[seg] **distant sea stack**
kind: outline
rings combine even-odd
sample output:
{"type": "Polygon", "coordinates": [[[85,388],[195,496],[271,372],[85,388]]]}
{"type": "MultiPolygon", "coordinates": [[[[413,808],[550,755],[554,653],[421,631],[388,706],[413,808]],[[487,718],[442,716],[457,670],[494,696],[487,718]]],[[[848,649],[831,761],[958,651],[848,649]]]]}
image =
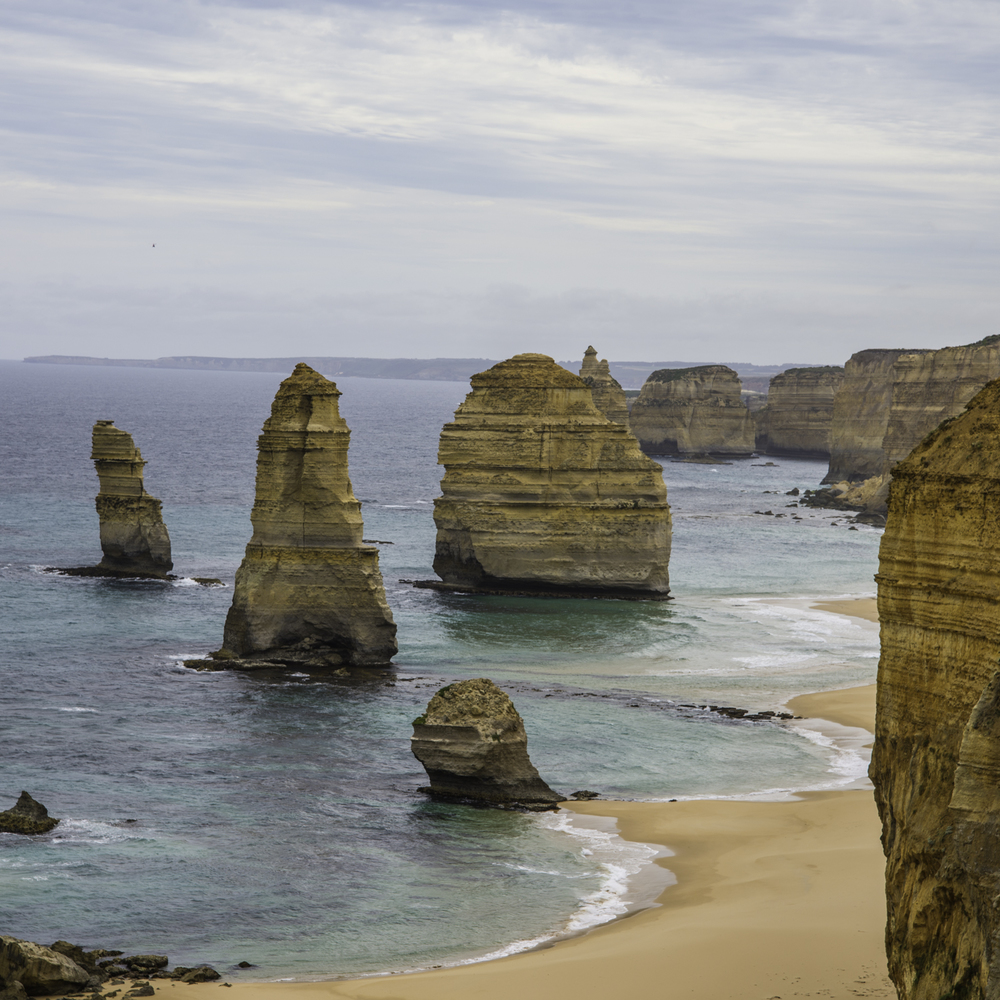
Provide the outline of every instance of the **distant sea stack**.
{"type": "Polygon", "coordinates": [[[528,757],[526,733],[522,719],[508,696],[489,679],[479,678],[459,682],[442,688],[430,701],[425,714],[414,721],[411,749],[425,768],[431,783],[425,791],[439,798],[496,806],[538,810],[554,809],[564,797],[553,791],[541,778],[528,757]]]}
{"type": "Polygon", "coordinates": [[[224,647],[215,658],[290,666],[385,665],[397,651],[396,628],[386,600],[376,547],[362,544],[362,514],[348,476],[349,428],[339,413],[337,386],[301,362],[280,386],[258,442],[256,497],[251,519],[255,530],[236,575],[233,602],[225,624],[224,647]]]}
{"type": "Polygon", "coordinates": [[[632,407],[629,425],[646,453],[691,457],[708,456],[727,457],[749,457],[755,449],[755,435],[752,415],[741,399],[741,383],[736,371],[724,365],[708,365],[688,368],[657,370],[648,377],[632,407]]]}
{"type": "Polygon", "coordinates": [[[434,569],[448,588],[483,592],[556,594],[654,599],[667,599],[671,520],[661,468],[641,453],[638,443],[625,425],[613,422],[595,407],[590,386],[543,354],[520,354],[472,377],[472,390],[441,433],[438,462],[445,467],[441,497],[434,502],[437,536],[434,569]]]}
{"type": "Polygon", "coordinates": [[[756,451],[770,455],[820,459],[829,459],[831,429],[835,396],[844,378],[844,368],[830,366],[787,369],[770,380],[766,406],[755,414],[756,434],[756,451]]]}
{"type": "Polygon", "coordinates": [[[612,421],[627,425],[629,421],[629,412],[624,390],[611,374],[608,360],[598,360],[597,352],[593,346],[589,346],[586,350],[579,375],[591,389],[595,406],[612,421]]]}
{"type": "Polygon", "coordinates": [[[1000,681],[1000,436],[1000,381],[993,381],[972,400],[964,414],[943,423],[893,469],[886,530],[881,545],[877,596],[883,643],[878,676],[876,739],[870,772],[883,825],[883,843],[887,857],[888,948],[889,970],[902,1000],[993,998],[1000,995],[1000,681]]]}

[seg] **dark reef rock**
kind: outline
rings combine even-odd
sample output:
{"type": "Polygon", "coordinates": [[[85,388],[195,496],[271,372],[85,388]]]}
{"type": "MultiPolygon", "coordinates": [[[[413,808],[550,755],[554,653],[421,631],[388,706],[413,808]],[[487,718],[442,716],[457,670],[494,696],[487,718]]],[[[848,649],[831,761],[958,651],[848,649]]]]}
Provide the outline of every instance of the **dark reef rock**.
{"type": "Polygon", "coordinates": [[[0,813],[0,832],[36,835],[50,832],[60,821],[49,816],[46,807],[32,798],[28,792],[22,791],[18,800],[12,809],[0,813]]]}
{"type": "Polygon", "coordinates": [[[431,700],[425,714],[414,721],[411,749],[426,770],[431,783],[428,792],[438,798],[503,807],[539,810],[555,809],[562,798],[542,780],[528,757],[526,735],[522,719],[507,695],[488,679],[479,677],[443,687],[431,700]]]}

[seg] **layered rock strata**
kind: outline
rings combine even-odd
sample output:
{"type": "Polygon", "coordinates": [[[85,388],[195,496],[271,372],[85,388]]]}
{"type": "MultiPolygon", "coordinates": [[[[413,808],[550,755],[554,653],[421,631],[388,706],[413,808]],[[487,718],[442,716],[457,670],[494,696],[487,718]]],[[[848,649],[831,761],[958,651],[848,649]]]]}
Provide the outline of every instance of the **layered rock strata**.
{"type": "Polygon", "coordinates": [[[103,556],[98,566],[65,570],[75,575],[166,578],[172,568],[170,539],[162,517],[160,501],[145,491],[143,475],[144,461],[130,434],[115,427],[112,420],[99,420],[94,425],[92,435],[92,456],[101,486],[95,503],[100,521],[100,538],[103,556]]]}
{"type": "Polygon", "coordinates": [[[627,426],[611,421],[595,407],[589,386],[543,354],[520,354],[472,378],[472,391],[442,432],[438,460],[445,468],[441,497],[434,502],[437,534],[434,568],[446,587],[485,592],[570,594],[656,599],[667,599],[671,520],[661,468],[643,454],[627,426]]]}
{"type": "Polygon", "coordinates": [[[894,468],[877,580],[882,649],[878,678],[876,737],[871,772],[883,825],[883,844],[887,858],[887,944],[890,972],[902,1000],[976,999],[1000,996],[1000,689],[1000,381],[993,381],[975,397],[961,416],[943,423],[894,468]]]}
{"type": "Polygon", "coordinates": [[[835,395],[844,378],[844,368],[831,366],[789,369],[771,378],[766,406],[755,414],[756,438],[756,451],[769,455],[809,458],[828,458],[830,454],[830,440],[835,395]]]}
{"type": "Polygon", "coordinates": [[[9,810],[0,812],[0,832],[34,835],[42,834],[51,831],[61,820],[49,816],[46,807],[37,801],[26,791],[22,791],[15,805],[9,810]]]}
{"type": "Polygon", "coordinates": [[[361,510],[349,480],[347,456],[350,432],[339,412],[337,386],[303,363],[280,386],[258,442],[256,497],[251,517],[254,530],[235,580],[233,601],[225,625],[223,649],[214,656],[218,659],[286,665],[385,665],[397,651],[396,628],[386,600],[376,547],[363,544],[361,510]]]}
{"type": "Polygon", "coordinates": [[[660,369],[648,377],[631,409],[630,427],[646,453],[685,456],[749,457],[756,447],[753,417],[741,398],[741,382],[735,371],[722,364],[679,369],[660,369]]]}
{"type": "Polygon", "coordinates": [[[611,374],[608,360],[598,360],[597,352],[592,345],[586,350],[579,374],[581,378],[591,389],[595,406],[612,421],[628,425],[629,421],[629,409],[623,388],[611,374]]]}
{"type": "Polygon", "coordinates": [[[459,682],[442,688],[430,701],[425,714],[414,721],[411,749],[427,772],[431,785],[424,790],[438,798],[504,807],[537,810],[554,809],[563,798],[543,781],[528,757],[526,733],[522,719],[508,696],[489,679],[480,678],[459,682]]]}

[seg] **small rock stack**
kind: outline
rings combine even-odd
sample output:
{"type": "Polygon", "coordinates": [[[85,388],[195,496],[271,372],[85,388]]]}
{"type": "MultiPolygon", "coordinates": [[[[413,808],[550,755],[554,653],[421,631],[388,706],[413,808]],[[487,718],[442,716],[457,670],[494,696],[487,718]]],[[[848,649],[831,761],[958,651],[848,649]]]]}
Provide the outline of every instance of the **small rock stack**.
{"type": "Polygon", "coordinates": [[[608,360],[598,360],[597,352],[593,346],[588,346],[579,373],[580,377],[591,389],[595,406],[611,420],[628,426],[629,414],[625,393],[620,384],[611,374],[608,360]]]}
{"type": "Polygon", "coordinates": [[[36,835],[48,832],[58,824],[60,820],[49,816],[46,807],[32,798],[28,791],[22,791],[15,805],[9,810],[0,812],[0,832],[16,833],[26,835],[36,835]]]}

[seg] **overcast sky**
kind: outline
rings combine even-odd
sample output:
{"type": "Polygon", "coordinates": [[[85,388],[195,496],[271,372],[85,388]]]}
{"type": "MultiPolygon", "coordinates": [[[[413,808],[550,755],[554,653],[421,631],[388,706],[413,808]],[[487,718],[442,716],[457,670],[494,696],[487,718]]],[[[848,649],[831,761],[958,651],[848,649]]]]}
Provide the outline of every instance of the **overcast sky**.
{"type": "Polygon", "coordinates": [[[210,2],[185,0],[6,0],[0,11],[0,171],[0,358],[52,353],[131,357],[177,354],[504,357],[525,349],[576,358],[590,342],[611,359],[839,363],[863,347],[944,347],[998,333],[1000,6],[995,0],[553,0],[538,2],[210,2]]]}

